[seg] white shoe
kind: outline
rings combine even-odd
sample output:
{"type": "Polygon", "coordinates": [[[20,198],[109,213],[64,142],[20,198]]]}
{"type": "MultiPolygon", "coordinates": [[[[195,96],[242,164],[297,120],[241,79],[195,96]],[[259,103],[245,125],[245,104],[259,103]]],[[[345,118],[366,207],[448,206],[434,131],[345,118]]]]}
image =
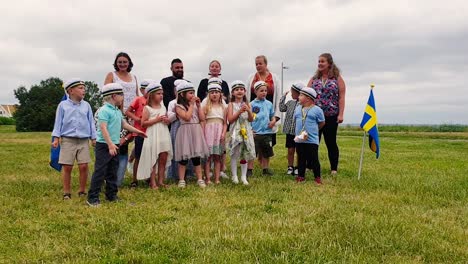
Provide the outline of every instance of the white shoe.
{"type": "Polygon", "coordinates": [[[244,185],[249,185],[248,180],[247,182],[247,177],[245,176],[241,176],[241,181],[243,184],[244,185]]]}
{"type": "Polygon", "coordinates": [[[205,181],[203,180],[198,180],[197,183],[198,184],[200,188],[205,188],[206,186],[205,181]]]}
{"type": "Polygon", "coordinates": [[[238,184],[239,182],[239,181],[237,176],[232,176],[232,181],[234,184],[238,184]]]}
{"type": "Polygon", "coordinates": [[[228,175],[223,171],[221,171],[220,174],[221,177],[225,179],[229,179],[228,175]]]}
{"type": "Polygon", "coordinates": [[[185,188],[186,186],[186,182],[183,180],[179,180],[178,185],[179,188],[185,188]]]}

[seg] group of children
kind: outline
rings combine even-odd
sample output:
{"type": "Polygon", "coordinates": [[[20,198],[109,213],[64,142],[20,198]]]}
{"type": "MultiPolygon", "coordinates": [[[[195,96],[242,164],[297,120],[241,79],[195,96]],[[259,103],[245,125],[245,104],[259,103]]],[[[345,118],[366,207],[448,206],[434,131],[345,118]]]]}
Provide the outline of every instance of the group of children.
{"type": "MultiPolygon", "coordinates": [[[[201,101],[195,94],[195,89],[192,83],[182,80],[177,80],[174,85],[177,96],[166,108],[163,103],[163,90],[158,81],[146,80],[141,82],[141,91],[144,95],[135,99],[124,114],[133,121],[133,127],[125,120],[121,108],[124,99],[122,86],[117,83],[108,83],[101,88],[104,104],[96,113],[96,125],[89,104],[83,100],[85,92],[84,81],[77,79],[73,79],[63,84],[69,98],[58,105],[53,134],[53,147],[58,147],[60,138],[61,151],[59,161],[63,166],[64,199],[71,199],[70,176],[75,159],[80,167],[80,196],[86,196],[87,165],[90,161],[89,146],[88,140],[92,140],[95,150],[95,167],[87,197],[87,202],[91,207],[100,205],[99,193],[105,180],[105,196],[108,201],[118,201],[117,193],[123,176],[119,175],[119,146],[124,145],[133,138],[135,139],[133,180],[131,186],[136,186],[138,180],[147,180],[150,187],[154,189],[165,187],[164,180],[168,169],[178,175],[178,186],[184,189],[187,165],[191,162],[197,179],[197,184],[202,188],[211,183],[212,173],[216,184],[220,183],[221,168],[224,164],[224,157],[227,152],[230,156],[231,178],[234,183],[239,183],[237,167],[240,163],[242,185],[248,185],[248,164],[257,157],[265,175],[273,174],[269,168],[270,159],[274,154],[271,142],[272,129],[277,121],[272,103],[266,99],[268,85],[263,81],[259,81],[254,84],[256,98],[250,103],[246,96],[246,85],[241,81],[231,82],[231,96],[228,104],[223,100],[221,84],[222,80],[218,78],[210,78],[208,84],[208,97],[201,101]],[[205,178],[202,172],[202,161],[205,161],[205,178]],[[120,133],[124,129],[133,134],[120,133]],[[211,163],[214,169],[211,174],[211,163]]],[[[317,95],[314,89],[295,83],[291,88],[291,95],[293,99],[285,104],[286,93],[280,101],[280,110],[286,113],[283,131],[287,134],[286,143],[288,150],[288,174],[294,174],[298,182],[304,181],[306,169],[312,169],[317,183],[321,183],[318,155],[318,131],[324,124],[323,111],[313,103],[317,95]],[[297,169],[293,167],[295,150],[297,154],[297,169]]]]}

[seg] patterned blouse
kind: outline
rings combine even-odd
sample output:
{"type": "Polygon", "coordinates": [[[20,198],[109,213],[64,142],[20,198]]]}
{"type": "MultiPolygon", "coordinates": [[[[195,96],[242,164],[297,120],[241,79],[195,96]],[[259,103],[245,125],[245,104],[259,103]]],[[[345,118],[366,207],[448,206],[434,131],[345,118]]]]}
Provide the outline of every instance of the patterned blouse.
{"type": "Polygon", "coordinates": [[[325,116],[337,116],[339,112],[339,93],[338,80],[334,78],[332,79],[327,79],[323,83],[321,79],[314,79],[312,84],[312,88],[317,92],[317,98],[315,101],[316,105],[320,107],[323,111],[325,116]]]}

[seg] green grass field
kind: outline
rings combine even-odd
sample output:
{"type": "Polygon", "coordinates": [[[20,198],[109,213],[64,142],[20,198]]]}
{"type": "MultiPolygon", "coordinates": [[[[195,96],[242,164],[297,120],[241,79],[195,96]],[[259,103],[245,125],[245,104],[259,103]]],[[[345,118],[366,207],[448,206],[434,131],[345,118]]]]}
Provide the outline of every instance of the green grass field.
{"type": "Polygon", "coordinates": [[[321,145],[320,154],[324,184],[318,187],[310,180],[302,184],[295,183],[291,177],[284,174],[286,167],[286,151],[283,146],[285,136],[279,136],[279,144],[275,149],[276,155],[272,162],[276,175],[271,178],[260,176],[258,169],[247,187],[224,181],[221,186],[210,186],[203,190],[191,181],[186,189],[180,190],[174,185],[165,190],[153,191],[145,187],[132,190],[128,188],[128,179],[119,194],[123,201],[118,203],[104,203],[98,208],[88,208],[84,200],[77,197],[77,172],[73,171],[73,200],[63,201],[60,175],[48,168],[50,133],[16,133],[13,126],[0,126],[0,203],[2,214],[0,229],[0,263],[19,262],[98,263],[468,263],[468,132],[445,133],[441,132],[381,132],[381,158],[375,161],[375,155],[366,147],[362,180],[356,180],[363,133],[352,129],[342,129],[339,133],[339,144],[341,153],[339,174],[335,180],[330,178],[325,146],[321,145]]]}

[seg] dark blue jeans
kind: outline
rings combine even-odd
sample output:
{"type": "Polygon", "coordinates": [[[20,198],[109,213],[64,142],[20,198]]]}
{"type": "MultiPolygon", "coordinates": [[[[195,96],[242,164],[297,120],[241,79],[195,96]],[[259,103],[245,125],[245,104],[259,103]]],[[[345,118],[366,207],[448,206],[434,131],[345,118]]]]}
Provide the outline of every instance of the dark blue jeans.
{"type": "Polygon", "coordinates": [[[90,188],[88,192],[88,201],[93,202],[99,201],[99,195],[104,181],[106,182],[105,193],[106,199],[110,201],[114,201],[117,197],[118,188],[117,185],[117,171],[119,164],[119,155],[114,156],[110,156],[108,147],[106,143],[101,143],[97,142],[95,149],[95,170],[92,176],[90,188]]]}

